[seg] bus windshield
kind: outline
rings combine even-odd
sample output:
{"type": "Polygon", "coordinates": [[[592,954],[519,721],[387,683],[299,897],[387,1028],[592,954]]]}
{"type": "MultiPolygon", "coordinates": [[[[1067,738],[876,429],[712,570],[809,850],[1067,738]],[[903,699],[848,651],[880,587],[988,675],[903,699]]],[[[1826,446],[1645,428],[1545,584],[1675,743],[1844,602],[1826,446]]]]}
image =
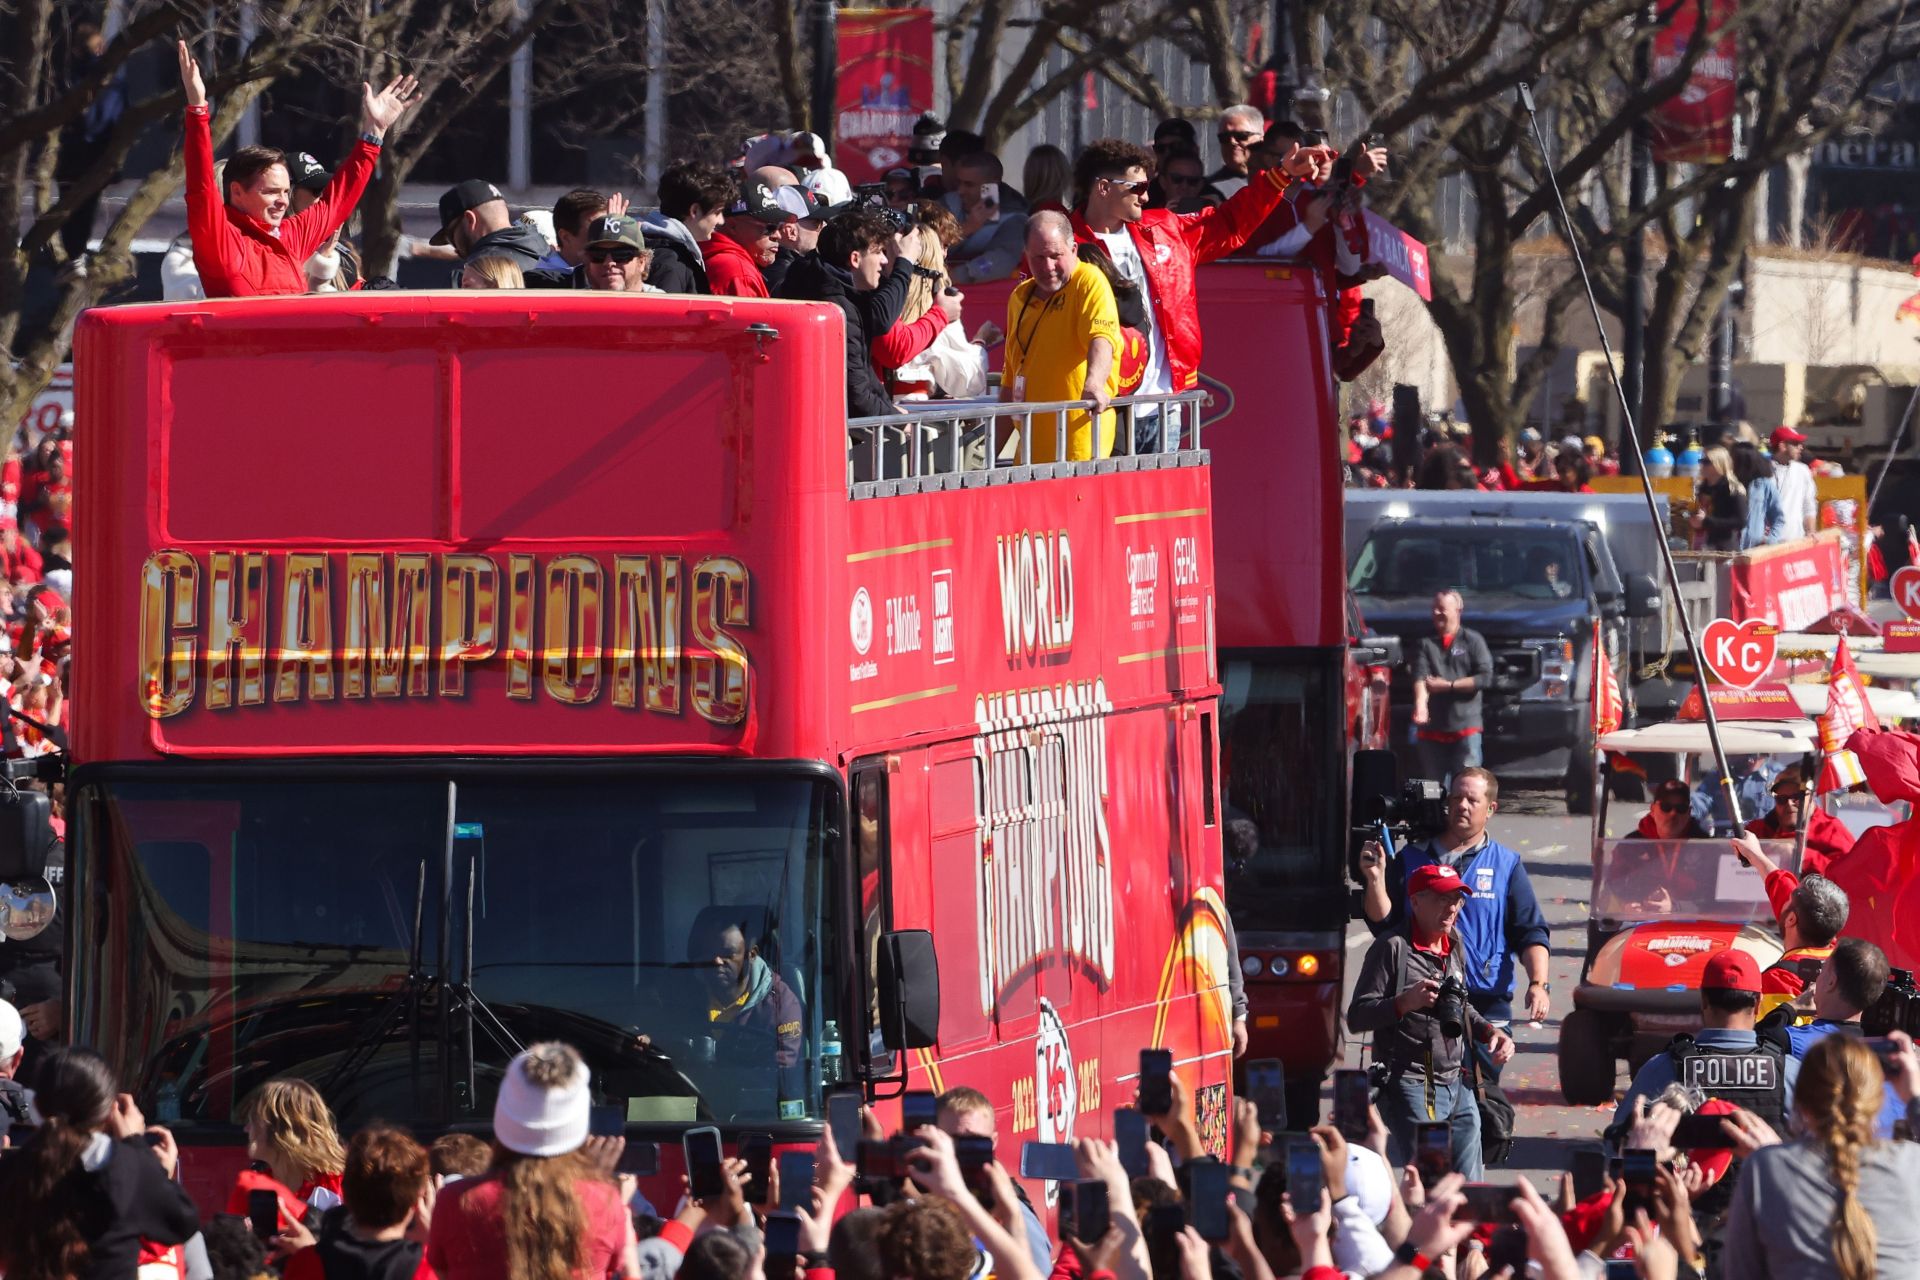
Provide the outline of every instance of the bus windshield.
{"type": "Polygon", "coordinates": [[[559,1038],[579,1049],[593,1071],[596,1102],[621,1107],[631,1122],[770,1121],[821,1115],[815,1051],[839,997],[819,967],[831,944],[826,844],[839,800],[825,779],[788,769],[536,776],[475,769],[179,780],[128,771],[82,785],[74,854],[89,901],[76,915],[76,989],[89,993],[75,1034],[82,1043],[128,1046],[121,1068],[153,1115],[182,1126],[231,1124],[251,1089],[273,1076],[303,1077],[320,1088],[347,1127],[379,1117],[421,1123],[487,1121],[502,1069],[518,1045],[559,1038]]]}

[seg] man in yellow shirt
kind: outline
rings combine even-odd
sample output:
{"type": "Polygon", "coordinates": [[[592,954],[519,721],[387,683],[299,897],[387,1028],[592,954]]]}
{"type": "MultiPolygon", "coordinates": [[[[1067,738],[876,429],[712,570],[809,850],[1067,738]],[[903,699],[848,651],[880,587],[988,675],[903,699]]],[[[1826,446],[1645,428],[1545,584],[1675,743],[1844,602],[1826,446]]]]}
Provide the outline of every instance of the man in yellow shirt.
{"type": "MultiPolygon", "coordinates": [[[[1067,413],[1065,459],[1076,461],[1108,456],[1112,448],[1115,415],[1108,406],[1118,387],[1119,373],[1113,357],[1122,339],[1114,293],[1103,272],[1078,260],[1071,221],[1062,213],[1043,210],[1027,221],[1025,255],[1030,278],[1016,287],[1009,299],[1001,400],[1035,402],[1091,400],[1098,411],[1097,452],[1091,414],[1085,410],[1067,413]]],[[[1036,414],[1032,420],[1031,460],[1036,463],[1058,461],[1059,414],[1036,414]]],[[[1002,437],[1021,426],[1019,419],[1002,419],[1002,437]]]]}

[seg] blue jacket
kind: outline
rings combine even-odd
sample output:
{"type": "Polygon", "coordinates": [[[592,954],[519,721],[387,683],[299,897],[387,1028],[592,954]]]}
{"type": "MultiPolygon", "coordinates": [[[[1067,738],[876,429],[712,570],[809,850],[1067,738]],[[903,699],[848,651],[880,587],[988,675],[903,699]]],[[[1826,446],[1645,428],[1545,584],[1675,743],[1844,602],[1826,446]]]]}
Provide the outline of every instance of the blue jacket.
{"type": "MultiPolygon", "coordinates": [[[[1456,928],[1464,944],[1469,995],[1476,1008],[1491,1022],[1510,1018],[1516,955],[1530,945],[1549,946],[1549,930],[1519,853],[1487,837],[1479,847],[1451,860],[1473,893],[1463,905],[1456,928]]],[[[1388,878],[1392,907],[1386,921],[1371,927],[1376,935],[1399,925],[1405,918],[1406,881],[1417,868],[1439,860],[1430,845],[1409,845],[1399,851],[1402,875],[1388,878]]]]}
{"type": "MultiPolygon", "coordinates": [[[[1812,1047],[1829,1036],[1838,1033],[1859,1035],[1861,1030],[1858,1023],[1836,1023],[1829,1020],[1816,1018],[1812,1023],[1804,1026],[1795,1025],[1787,1028],[1791,1059],[1796,1065],[1812,1047]]],[[[1905,1113],[1905,1109],[1892,1085],[1887,1083],[1882,1108],[1876,1121],[1876,1138],[1891,1139],[1894,1125],[1905,1113]]]]}
{"type": "Polygon", "coordinates": [[[1756,476],[1748,485],[1748,524],[1742,543],[1742,550],[1787,541],[1790,536],[1784,503],[1775,480],[1770,476],[1756,476]]]}

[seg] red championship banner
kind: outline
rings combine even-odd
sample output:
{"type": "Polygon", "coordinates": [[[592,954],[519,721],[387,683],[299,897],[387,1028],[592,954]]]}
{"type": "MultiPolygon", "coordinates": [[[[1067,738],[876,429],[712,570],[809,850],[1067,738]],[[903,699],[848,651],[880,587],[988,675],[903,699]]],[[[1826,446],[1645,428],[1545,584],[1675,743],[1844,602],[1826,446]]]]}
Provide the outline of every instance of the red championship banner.
{"type": "Polygon", "coordinates": [[[902,8],[894,9],[842,9],[836,13],[839,63],[834,149],[837,166],[855,184],[880,180],[888,169],[904,162],[916,120],[933,107],[933,13],[928,9],[902,8]]]}
{"type": "Polygon", "coordinates": [[[1422,300],[1430,302],[1432,297],[1427,245],[1369,210],[1362,210],[1368,237],[1367,259],[1385,266],[1390,276],[1415,291],[1422,300]]]}
{"type": "MultiPolygon", "coordinates": [[[[1749,689],[1717,684],[1707,686],[1717,718],[1727,720],[1805,720],[1805,715],[1784,685],[1769,682],[1749,689]]],[[[1701,721],[1705,718],[1699,685],[1695,685],[1688,694],[1676,716],[1679,721],[1701,721]]]]}
{"type": "Polygon", "coordinates": [[[1737,43],[1730,26],[1737,0],[1671,0],[1671,7],[1661,6],[1666,23],[1653,37],[1650,74],[1657,80],[1669,75],[1685,62],[1703,18],[1711,45],[1694,63],[1688,82],[1675,97],[1658,106],[1652,113],[1653,152],[1656,162],[1712,163],[1724,160],[1731,154],[1733,117],[1736,107],[1737,43]]]}

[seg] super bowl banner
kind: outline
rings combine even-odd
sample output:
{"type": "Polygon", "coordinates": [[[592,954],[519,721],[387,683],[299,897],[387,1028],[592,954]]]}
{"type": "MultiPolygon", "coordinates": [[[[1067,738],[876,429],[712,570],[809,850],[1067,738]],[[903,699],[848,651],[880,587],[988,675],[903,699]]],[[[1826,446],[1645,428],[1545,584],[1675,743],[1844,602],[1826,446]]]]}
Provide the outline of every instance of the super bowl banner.
{"type": "Polygon", "coordinates": [[[1731,25],[1737,0],[1672,0],[1660,9],[1665,25],[1654,34],[1650,72],[1655,81],[1667,76],[1684,63],[1704,17],[1705,30],[1701,38],[1713,42],[1693,65],[1686,86],[1652,112],[1653,154],[1656,162],[1714,163],[1730,157],[1733,141],[1733,119],[1736,106],[1737,44],[1731,25]]]}
{"type": "Polygon", "coordinates": [[[854,184],[879,180],[888,169],[904,162],[916,120],[933,107],[933,14],[929,9],[843,9],[836,12],[839,64],[834,148],[836,164],[854,184]]]}

